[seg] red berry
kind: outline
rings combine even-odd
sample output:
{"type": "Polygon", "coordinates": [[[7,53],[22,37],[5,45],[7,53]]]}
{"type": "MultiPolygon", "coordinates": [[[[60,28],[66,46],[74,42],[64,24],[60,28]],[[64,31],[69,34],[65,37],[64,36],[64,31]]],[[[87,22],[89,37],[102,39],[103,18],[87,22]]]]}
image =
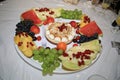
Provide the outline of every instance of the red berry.
{"type": "Polygon", "coordinates": [[[39,34],[40,32],[40,28],[37,26],[35,25],[31,27],[30,30],[32,32],[36,34],[39,34]]]}
{"type": "Polygon", "coordinates": [[[81,62],[79,60],[78,62],[78,66],[81,66],[81,62]]]}
{"type": "Polygon", "coordinates": [[[37,39],[39,42],[41,40],[41,36],[38,36],[37,39]]]}
{"type": "Polygon", "coordinates": [[[63,53],[64,58],[65,57],[68,57],[68,54],[67,53],[63,53]]]}
{"type": "Polygon", "coordinates": [[[51,23],[53,23],[55,21],[53,17],[47,16],[47,19],[42,23],[45,25],[51,23]]]}
{"type": "Polygon", "coordinates": [[[77,29],[76,32],[76,34],[79,34],[79,29],[77,29]]]}
{"type": "Polygon", "coordinates": [[[78,46],[78,44],[73,44],[73,48],[75,46],[78,46]]]}
{"type": "Polygon", "coordinates": [[[77,28],[78,26],[77,27],[77,22],[73,21],[71,21],[70,24],[72,27],[77,28]]]}
{"type": "Polygon", "coordinates": [[[87,20],[88,18],[88,16],[84,16],[84,19],[87,20]]]}
{"type": "Polygon", "coordinates": [[[80,36],[76,36],[76,40],[80,40],[80,36]]]}

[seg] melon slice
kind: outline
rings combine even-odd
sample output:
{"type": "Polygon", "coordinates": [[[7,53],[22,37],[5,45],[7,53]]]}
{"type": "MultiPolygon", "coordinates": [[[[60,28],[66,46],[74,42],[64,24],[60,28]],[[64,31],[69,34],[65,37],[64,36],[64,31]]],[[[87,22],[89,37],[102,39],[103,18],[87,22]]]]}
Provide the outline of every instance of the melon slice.
{"type": "Polygon", "coordinates": [[[98,26],[95,21],[93,21],[83,27],[79,29],[80,34],[85,35],[89,37],[94,35],[96,33],[100,36],[102,36],[103,32],[102,34],[102,31],[98,26]]]}
{"type": "Polygon", "coordinates": [[[89,42],[83,43],[79,46],[76,46],[71,48],[67,51],[68,55],[69,56],[65,57],[63,55],[58,58],[62,61],[62,65],[63,69],[72,71],[81,70],[87,67],[92,64],[93,61],[94,63],[94,58],[95,60],[98,54],[101,49],[101,44],[100,44],[98,39],[94,40],[93,40],[89,42]],[[76,58],[71,56],[74,54],[72,53],[77,54],[77,52],[84,52],[86,50],[90,50],[95,52],[93,53],[92,53],[89,55],[87,56],[90,56],[90,59],[84,59],[84,65],[79,66],[78,63],[78,61],[81,61],[81,58],[76,58]]]}
{"type": "Polygon", "coordinates": [[[30,9],[32,10],[29,10],[21,14],[21,17],[23,20],[28,19],[33,21],[35,23],[33,24],[39,25],[43,22],[39,19],[41,18],[38,18],[38,17],[34,11],[35,10],[30,9]]]}

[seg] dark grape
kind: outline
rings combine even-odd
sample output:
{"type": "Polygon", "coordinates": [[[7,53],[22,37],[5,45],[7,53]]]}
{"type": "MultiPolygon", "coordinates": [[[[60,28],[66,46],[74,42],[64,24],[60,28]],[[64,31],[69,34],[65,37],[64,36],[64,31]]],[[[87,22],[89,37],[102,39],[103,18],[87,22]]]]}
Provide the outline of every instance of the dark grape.
{"type": "Polygon", "coordinates": [[[77,39],[75,39],[71,40],[75,43],[77,42],[77,39]]]}
{"type": "Polygon", "coordinates": [[[36,36],[34,35],[36,34],[30,31],[29,33],[28,31],[28,35],[30,35],[32,37],[36,36]]]}
{"type": "Polygon", "coordinates": [[[32,37],[34,42],[35,41],[38,39],[36,37],[32,37]]]}
{"type": "Polygon", "coordinates": [[[25,32],[33,38],[33,41],[37,40],[36,36],[35,38],[35,33],[31,32],[30,29],[34,24],[32,20],[22,20],[24,21],[20,21],[20,22],[16,24],[16,30],[15,28],[16,34],[14,35],[16,35],[22,32],[25,32]]]}
{"type": "Polygon", "coordinates": [[[89,37],[85,35],[80,35],[80,39],[75,39],[78,37],[76,36],[73,40],[73,42],[76,43],[77,42],[79,44],[85,42],[92,41],[90,40],[98,39],[98,33],[93,34],[95,35],[89,37]]]}
{"type": "Polygon", "coordinates": [[[81,35],[79,41],[76,43],[82,43],[87,41],[87,36],[83,35],[81,35]]]}

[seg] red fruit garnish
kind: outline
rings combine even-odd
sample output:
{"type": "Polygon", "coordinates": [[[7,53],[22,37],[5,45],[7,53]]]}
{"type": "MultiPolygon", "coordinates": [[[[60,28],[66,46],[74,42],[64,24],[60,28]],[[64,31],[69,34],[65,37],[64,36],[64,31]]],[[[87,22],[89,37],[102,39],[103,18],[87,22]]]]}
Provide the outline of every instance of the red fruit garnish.
{"type": "Polygon", "coordinates": [[[67,49],[67,44],[64,42],[59,42],[57,45],[57,49],[59,50],[60,49],[64,51],[67,49]]]}
{"type": "Polygon", "coordinates": [[[73,48],[75,46],[78,46],[78,44],[73,44],[73,48]]]}
{"type": "Polygon", "coordinates": [[[78,26],[77,27],[77,22],[73,21],[71,21],[70,24],[72,27],[77,28],[78,26]]]}
{"type": "Polygon", "coordinates": [[[53,17],[47,16],[47,19],[42,23],[45,25],[51,23],[53,23],[55,21],[53,17]]]}
{"type": "Polygon", "coordinates": [[[80,38],[80,36],[76,36],[76,39],[79,40],[80,38]]]}
{"type": "Polygon", "coordinates": [[[48,23],[53,23],[54,22],[54,18],[53,17],[49,17],[48,15],[47,19],[48,23]]]}
{"type": "Polygon", "coordinates": [[[69,55],[67,53],[63,53],[63,56],[66,57],[69,55]]]}
{"type": "Polygon", "coordinates": [[[41,36],[38,36],[37,39],[39,42],[41,40],[41,36]]]}
{"type": "Polygon", "coordinates": [[[81,66],[81,62],[79,60],[78,62],[78,66],[81,66]]]}
{"type": "Polygon", "coordinates": [[[67,31],[67,26],[65,26],[64,22],[62,25],[58,27],[59,31],[61,31],[62,32],[65,28],[67,31]]]}
{"type": "Polygon", "coordinates": [[[79,29],[77,29],[76,32],[76,34],[79,34],[79,29]]]}
{"type": "Polygon", "coordinates": [[[88,16],[84,16],[84,19],[87,20],[88,18],[88,16]]]}
{"type": "Polygon", "coordinates": [[[36,34],[39,34],[40,32],[40,28],[37,26],[35,25],[31,27],[30,30],[32,32],[36,34]]]}

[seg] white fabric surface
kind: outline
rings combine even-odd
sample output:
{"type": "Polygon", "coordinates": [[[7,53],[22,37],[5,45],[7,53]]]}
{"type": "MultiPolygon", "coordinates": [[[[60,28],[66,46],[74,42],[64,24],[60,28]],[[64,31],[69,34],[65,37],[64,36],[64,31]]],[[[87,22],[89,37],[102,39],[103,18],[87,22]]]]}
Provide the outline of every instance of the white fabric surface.
{"type": "Polygon", "coordinates": [[[102,11],[103,10],[99,7],[91,7],[91,5],[87,3],[83,3],[82,0],[80,0],[79,4],[77,5],[73,5],[65,3],[61,0],[57,1],[59,0],[6,0],[5,2],[1,3],[0,4],[0,80],[87,80],[88,77],[94,74],[98,74],[103,76],[107,78],[107,80],[113,80],[118,79],[116,78],[120,76],[120,55],[118,56],[116,49],[111,47],[111,41],[114,40],[120,41],[120,36],[119,32],[113,34],[111,31],[111,25],[112,21],[116,18],[116,14],[109,10],[106,10],[104,13],[106,14],[101,13],[102,11]],[[14,42],[13,39],[15,31],[16,23],[18,23],[20,20],[20,14],[25,11],[32,8],[33,7],[62,7],[66,9],[73,9],[77,8],[78,9],[82,9],[84,13],[86,13],[91,19],[96,21],[100,28],[102,29],[103,33],[103,37],[102,42],[103,48],[102,53],[99,59],[93,65],[86,69],[82,71],[76,73],[70,74],[54,74],[51,76],[48,75],[43,77],[41,71],[38,70],[29,65],[24,61],[21,58],[16,51],[14,46],[14,42]]]}

